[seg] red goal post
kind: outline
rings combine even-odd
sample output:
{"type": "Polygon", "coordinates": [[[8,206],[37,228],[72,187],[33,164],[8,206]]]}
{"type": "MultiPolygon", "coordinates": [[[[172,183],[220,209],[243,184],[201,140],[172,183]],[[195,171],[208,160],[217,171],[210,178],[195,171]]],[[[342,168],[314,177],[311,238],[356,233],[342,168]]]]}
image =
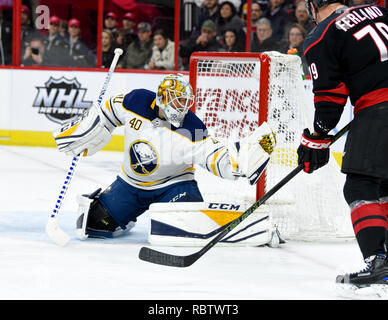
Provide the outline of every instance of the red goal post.
{"type": "MultiPolygon", "coordinates": [[[[259,113],[257,118],[259,127],[267,119],[268,109],[268,83],[270,60],[268,55],[257,53],[250,53],[244,52],[240,53],[234,52],[229,53],[219,52],[195,52],[191,55],[190,62],[190,82],[193,88],[193,93],[197,92],[198,62],[211,59],[211,61],[224,61],[227,56],[227,60],[236,61],[260,61],[261,68],[260,69],[260,81],[257,83],[259,96],[258,102],[258,106],[261,112],[259,113]]],[[[225,81],[227,81],[226,77],[230,77],[232,75],[215,70],[210,70],[207,72],[202,70],[201,76],[216,77],[225,78],[225,81]]],[[[256,199],[259,199],[265,192],[265,180],[263,175],[257,184],[256,199]]],[[[195,113],[196,104],[195,102],[191,110],[195,113]]],[[[242,74],[242,76],[249,76],[249,74],[242,74]]]]}

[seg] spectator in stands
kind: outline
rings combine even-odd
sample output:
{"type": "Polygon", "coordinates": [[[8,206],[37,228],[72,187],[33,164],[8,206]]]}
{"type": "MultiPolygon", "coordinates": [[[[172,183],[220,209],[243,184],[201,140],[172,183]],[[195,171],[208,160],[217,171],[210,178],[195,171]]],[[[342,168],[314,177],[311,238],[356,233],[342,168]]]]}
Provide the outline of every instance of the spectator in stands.
{"type": "Polygon", "coordinates": [[[279,50],[282,53],[297,54],[300,56],[303,64],[303,71],[305,74],[309,74],[307,62],[305,58],[303,49],[303,45],[306,35],[304,28],[297,23],[295,23],[290,26],[286,32],[286,40],[281,46],[279,50]],[[289,49],[296,49],[296,53],[294,53],[289,49]]]}
{"type": "Polygon", "coordinates": [[[59,28],[59,32],[62,37],[66,39],[66,37],[67,39],[69,35],[68,32],[68,25],[66,20],[61,19],[60,21],[59,28]]]}
{"type": "Polygon", "coordinates": [[[90,67],[95,66],[95,58],[87,46],[81,38],[80,35],[81,34],[80,21],[75,18],[71,18],[68,23],[69,28],[68,29],[69,36],[67,40],[68,47],[69,66],[76,67],[90,67]]]}
{"type": "Polygon", "coordinates": [[[104,22],[104,28],[107,29],[111,31],[114,38],[115,39],[117,35],[117,15],[113,12],[109,12],[105,15],[104,22]]]}
{"type": "Polygon", "coordinates": [[[101,43],[102,53],[102,60],[101,67],[104,68],[109,68],[114,57],[114,42],[113,35],[111,31],[107,29],[104,29],[102,33],[101,43]]]}
{"type": "Polygon", "coordinates": [[[241,42],[238,42],[237,39],[237,34],[235,30],[233,29],[226,29],[224,33],[224,48],[226,52],[241,52],[245,51],[245,49],[242,45],[241,47],[241,42]]]}
{"type": "Polygon", "coordinates": [[[44,65],[44,56],[45,50],[43,42],[41,38],[33,35],[30,41],[27,45],[22,58],[22,65],[25,66],[37,66],[44,65]]]}
{"type": "MultiPolygon", "coordinates": [[[[241,6],[242,1],[247,1],[245,0],[228,0],[229,1],[232,3],[237,10],[239,15],[240,15],[239,9],[241,6]]],[[[227,0],[225,0],[219,0],[219,4],[221,4],[227,0]]]]}
{"type": "Polygon", "coordinates": [[[313,23],[309,17],[306,5],[304,1],[300,1],[296,6],[294,15],[295,15],[295,22],[302,26],[304,29],[306,33],[306,35],[314,28],[314,24],[313,23]]]}
{"type": "Polygon", "coordinates": [[[283,40],[284,36],[285,27],[287,24],[289,19],[288,16],[287,12],[284,10],[283,5],[284,0],[269,0],[269,5],[264,15],[264,17],[265,17],[271,21],[272,28],[273,32],[273,38],[279,41],[279,40],[283,40]]]}
{"type": "MultiPolygon", "coordinates": [[[[129,44],[133,42],[136,38],[137,37],[134,29],[135,25],[135,16],[132,12],[127,12],[123,17],[122,22],[123,28],[119,29],[123,38],[122,41],[122,47],[127,48],[129,44]]],[[[118,42],[121,40],[117,41],[117,38],[116,41],[118,42]]]]}
{"type": "Polygon", "coordinates": [[[154,32],[153,39],[154,44],[152,54],[150,61],[145,69],[156,70],[174,70],[174,49],[175,47],[174,42],[169,39],[168,38],[166,33],[163,29],[159,29],[154,32]]]}
{"type": "Polygon", "coordinates": [[[267,9],[269,5],[269,0],[258,0],[256,1],[260,4],[263,11],[265,14],[265,12],[267,9]]]}
{"type": "Polygon", "coordinates": [[[201,7],[200,6],[200,10],[198,18],[198,22],[196,26],[194,31],[196,36],[200,35],[202,24],[207,20],[211,20],[214,22],[218,19],[219,15],[219,5],[218,0],[204,0],[201,7]]]}
{"type": "MultiPolygon", "coordinates": [[[[116,39],[113,39],[113,40],[115,43],[115,47],[117,48],[121,48],[125,53],[125,51],[129,44],[127,45],[124,44],[124,33],[123,29],[118,29],[116,39]]],[[[107,30],[106,28],[105,30],[107,30]]]]}
{"type": "Polygon", "coordinates": [[[286,41],[282,44],[280,52],[287,53],[288,50],[292,48],[298,49],[298,51],[303,48],[303,44],[305,39],[305,31],[303,27],[296,23],[295,23],[290,26],[286,32],[286,41]]]}
{"type": "Polygon", "coordinates": [[[44,36],[42,40],[45,47],[45,55],[44,59],[45,61],[45,65],[52,66],[66,66],[68,62],[65,58],[66,54],[65,53],[66,47],[68,50],[68,45],[65,41],[65,38],[60,35],[59,31],[60,19],[56,16],[51,16],[49,19],[48,34],[44,36]]]}
{"type": "Polygon", "coordinates": [[[291,20],[292,16],[294,15],[294,11],[298,2],[304,2],[304,0],[283,0],[282,2],[282,6],[285,11],[286,11],[287,15],[287,19],[290,20],[291,20]]]}
{"type": "Polygon", "coordinates": [[[36,36],[35,31],[33,27],[32,22],[30,15],[31,15],[29,7],[25,5],[22,5],[21,10],[22,10],[21,17],[21,39],[22,51],[24,51],[29,44],[30,41],[32,37],[36,38],[36,36]]]}
{"type": "Polygon", "coordinates": [[[148,64],[152,54],[152,46],[153,46],[151,25],[146,22],[142,22],[138,24],[137,29],[138,38],[130,44],[127,48],[126,53],[118,65],[119,68],[134,69],[144,69],[146,64],[148,64]]]}
{"type": "Polygon", "coordinates": [[[279,43],[273,36],[273,31],[270,19],[262,18],[257,22],[256,33],[252,40],[251,45],[251,51],[253,52],[276,51],[278,51],[280,47],[279,43]]]}
{"type": "Polygon", "coordinates": [[[264,12],[261,6],[258,2],[253,2],[251,6],[251,26],[252,26],[251,30],[252,32],[256,32],[256,25],[258,21],[264,14],[264,12]]]}
{"type": "Polygon", "coordinates": [[[185,70],[188,70],[189,59],[192,53],[196,51],[204,51],[211,52],[224,51],[221,45],[216,39],[216,27],[214,22],[209,19],[202,24],[201,31],[200,35],[198,36],[193,35],[183,43],[180,47],[179,53],[185,70]]]}
{"type": "Polygon", "coordinates": [[[0,65],[8,65],[12,63],[12,24],[11,22],[6,20],[3,16],[3,11],[0,7],[0,65]]]}
{"type": "Polygon", "coordinates": [[[237,34],[237,41],[239,46],[244,46],[245,42],[245,34],[243,30],[244,24],[242,20],[238,15],[235,7],[232,2],[228,1],[223,1],[219,8],[220,13],[215,23],[216,23],[217,40],[223,45],[223,37],[225,29],[234,29],[237,34]]]}

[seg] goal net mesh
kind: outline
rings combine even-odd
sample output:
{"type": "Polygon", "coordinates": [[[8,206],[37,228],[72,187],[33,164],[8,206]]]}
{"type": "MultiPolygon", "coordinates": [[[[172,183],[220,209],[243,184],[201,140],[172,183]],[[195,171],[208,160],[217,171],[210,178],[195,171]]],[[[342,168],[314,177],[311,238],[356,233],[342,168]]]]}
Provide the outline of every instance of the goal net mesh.
{"type": "MultiPolygon", "coordinates": [[[[196,63],[190,69],[190,76],[195,92],[195,112],[208,128],[211,135],[220,140],[236,141],[247,135],[259,126],[259,118],[267,122],[276,135],[277,145],[263,177],[264,193],[285,177],[297,164],[297,150],[303,129],[312,126],[313,104],[308,102],[301,71],[301,61],[298,56],[281,54],[276,52],[268,52],[257,57],[229,55],[203,56],[195,57],[196,63]]],[[[332,155],[329,164],[312,174],[300,173],[269,199],[264,207],[271,211],[272,220],[285,239],[333,239],[353,236],[348,207],[342,196],[344,177],[340,172],[340,168],[332,155]]],[[[244,203],[246,209],[258,198],[256,186],[250,186],[246,179],[231,181],[221,179],[200,168],[196,168],[196,177],[206,202],[235,202],[244,203]]]]}

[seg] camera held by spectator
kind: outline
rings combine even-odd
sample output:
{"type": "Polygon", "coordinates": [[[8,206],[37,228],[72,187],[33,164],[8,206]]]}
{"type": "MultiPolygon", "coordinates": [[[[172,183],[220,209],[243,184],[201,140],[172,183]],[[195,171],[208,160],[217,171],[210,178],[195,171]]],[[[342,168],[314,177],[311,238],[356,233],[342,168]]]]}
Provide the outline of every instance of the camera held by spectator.
{"type": "Polygon", "coordinates": [[[44,54],[45,50],[44,45],[42,39],[38,38],[32,38],[28,46],[26,47],[25,52],[23,56],[22,63],[25,66],[43,65],[44,60],[43,59],[44,54]]]}

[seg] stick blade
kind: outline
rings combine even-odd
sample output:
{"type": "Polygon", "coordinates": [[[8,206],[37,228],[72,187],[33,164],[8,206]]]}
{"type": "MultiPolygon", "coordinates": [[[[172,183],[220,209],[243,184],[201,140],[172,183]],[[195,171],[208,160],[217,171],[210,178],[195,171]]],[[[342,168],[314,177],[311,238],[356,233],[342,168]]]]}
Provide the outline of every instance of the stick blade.
{"type": "Polygon", "coordinates": [[[59,227],[57,219],[51,217],[47,223],[45,230],[48,235],[54,243],[60,246],[64,246],[69,242],[70,238],[68,234],[61,229],[59,227]]]}
{"type": "Polygon", "coordinates": [[[141,247],[139,254],[139,257],[141,260],[161,265],[176,267],[187,267],[193,264],[197,259],[196,254],[185,256],[181,256],[164,253],[162,252],[145,247],[141,247]]]}

